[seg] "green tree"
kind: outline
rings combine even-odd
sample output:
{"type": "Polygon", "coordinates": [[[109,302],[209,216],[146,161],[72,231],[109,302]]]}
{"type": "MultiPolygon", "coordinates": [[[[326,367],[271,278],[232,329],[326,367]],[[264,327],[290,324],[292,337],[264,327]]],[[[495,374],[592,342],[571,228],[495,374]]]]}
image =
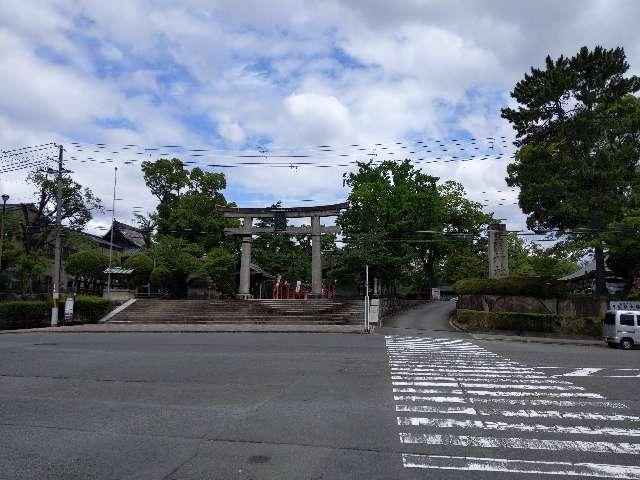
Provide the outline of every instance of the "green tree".
{"type": "Polygon", "coordinates": [[[149,279],[151,285],[157,288],[168,289],[174,289],[174,278],[172,272],[165,266],[161,265],[154,268],[151,273],[149,279]]]}
{"type": "Polygon", "coordinates": [[[158,234],[181,238],[191,243],[197,243],[207,250],[226,244],[233,247],[233,241],[225,238],[223,230],[227,226],[233,226],[235,222],[225,219],[217,208],[228,205],[221,191],[227,187],[224,173],[206,172],[197,167],[189,171],[179,159],[175,158],[169,160],[164,158],[154,162],[143,162],[142,169],[146,184],[159,201],[156,213],[149,219],[145,220],[146,227],[157,227],[158,234]]]}
{"type": "Polygon", "coordinates": [[[427,277],[436,278],[453,284],[459,279],[484,273],[487,269],[487,242],[481,239],[481,235],[486,226],[494,222],[492,215],[483,212],[481,203],[469,200],[462,184],[454,181],[447,181],[438,186],[438,193],[441,199],[442,207],[439,212],[439,228],[443,235],[432,235],[433,244],[433,263],[427,273],[427,277]]]}
{"type": "MultiPolygon", "coordinates": [[[[57,206],[56,202],[57,188],[56,178],[49,178],[44,172],[36,171],[29,175],[28,180],[36,189],[35,193],[37,201],[34,205],[23,204],[20,235],[25,252],[43,252],[46,242],[50,239],[56,223],[57,206]]],[[[100,199],[88,188],[84,188],[68,176],[63,176],[62,181],[62,203],[61,213],[62,223],[72,230],[82,230],[91,219],[93,211],[101,212],[103,208],[100,199]]]]}
{"type": "Polygon", "coordinates": [[[557,229],[557,236],[566,239],[578,239],[593,248],[596,262],[596,289],[598,293],[606,293],[604,254],[607,225],[621,219],[630,199],[629,191],[637,181],[637,168],[640,155],[640,102],[632,94],[640,90],[640,78],[625,75],[629,68],[623,48],[608,50],[598,47],[591,51],[584,46],[573,58],[560,57],[555,61],[547,56],[545,69],[533,68],[516,86],[511,95],[519,103],[518,108],[502,108],[502,117],[511,122],[517,133],[516,145],[519,149],[513,162],[508,167],[507,184],[520,187],[519,205],[526,215],[529,228],[536,230],[557,229]]]}
{"type": "Polygon", "coordinates": [[[441,229],[439,214],[442,204],[436,184],[437,178],[413,168],[409,160],[399,163],[388,161],[379,164],[367,163],[358,163],[358,171],[350,173],[345,179],[346,185],[350,186],[349,205],[337,220],[343,234],[345,245],[339,255],[339,266],[334,274],[341,277],[350,276],[352,280],[358,281],[365,264],[369,264],[371,275],[395,284],[402,276],[407,267],[416,263],[429,272],[435,250],[433,245],[411,246],[408,237],[415,237],[417,231],[441,229]]]}
{"type": "Polygon", "coordinates": [[[32,288],[33,282],[37,280],[40,276],[46,272],[49,267],[50,263],[46,258],[34,252],[29,252],[23,251],[16,256],[15,267],[20,281],[22,293],[28,293],[32,292],[32,288]]]}
{"type": "Polygon", "coordinates": [[[154,268],[154,263],[152,258],[148,255],[144,253],[139,253],[134,255],[133,255],[126,259],[123,266],[128,269],[132,269],[134,270],[131,277],[131,282],[132,287],[139,287],[148,283],[149,281],[149,277],[154,268]]]}
{"type": "Polygon", "coordinates": [[[223,248],[215,248],[208,253],[203,263],[203,272],[207,274],[222,293],[230,295],[234,293],[235,289],[235,280],[236,262],[235,258],[230,252],[223,248]]]}
{"type": "Polygon", "coordinates": [[[70,255],[64,262],[65,271],[69,274],[74,276],[76,288],[79,292],[87,294],[101,294],[105,276],[104,272],[109,263],[109,257],[96,250],[85,250],[70,255]]]}
{"type": "Polygon", "coordinates": [[[158,278],[159,273],[154,273],[159,267],[163,267],[159,271],[164,275],[165,270],[169,272],[171,281],[167,281],[161,284],[163,288],[169,288],[173,295],[182,297],[186,295],[187,289],[187,281],[192,274],[201,272],[203,252],[201,245],[191,243],[183,239],[160,235],[155,243],[145,252],[154,262],[156,266],[151,273],[152,284],[158,284],[154,279],[158,278]]]}

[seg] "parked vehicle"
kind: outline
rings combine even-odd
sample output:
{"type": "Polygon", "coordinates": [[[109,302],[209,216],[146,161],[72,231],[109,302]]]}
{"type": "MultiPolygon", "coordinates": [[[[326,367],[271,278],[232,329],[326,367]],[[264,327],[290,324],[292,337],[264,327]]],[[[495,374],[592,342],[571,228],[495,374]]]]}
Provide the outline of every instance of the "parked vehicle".
{"type": "Polygon", "coordinates": [[[640,311],[632,310],[610,310],[606,312],[603,322],[603,338],[610,347],[619,347],[623,349],[628,350],[634,347],[634,345],[640,345],[640,311]]]}

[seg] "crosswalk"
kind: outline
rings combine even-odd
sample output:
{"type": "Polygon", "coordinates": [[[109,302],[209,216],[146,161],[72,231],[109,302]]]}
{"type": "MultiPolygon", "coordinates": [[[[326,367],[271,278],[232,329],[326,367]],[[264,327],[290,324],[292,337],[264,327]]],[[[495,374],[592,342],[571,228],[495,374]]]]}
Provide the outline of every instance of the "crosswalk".
{"type": "Polygon", "coordinates": [[[529,367],[496,354],[465,340],[406,336],[387,336],[386,340],[400,441],[403,448],[402,461],[405,468],[552,475],[629,479],[640,479],[640,416],[632,414],[624,403],[607,400],[604,396],[574,384],[567,377],[550,375],[548,371],[529,367]]]}

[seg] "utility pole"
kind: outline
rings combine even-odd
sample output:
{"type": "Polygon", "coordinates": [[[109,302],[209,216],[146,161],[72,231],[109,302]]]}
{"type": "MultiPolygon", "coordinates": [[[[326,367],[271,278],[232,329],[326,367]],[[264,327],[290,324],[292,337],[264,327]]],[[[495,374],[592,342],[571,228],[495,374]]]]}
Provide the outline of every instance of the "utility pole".
{"type": "Polygon", "coordinates": [[[110,296],[111,280],[112,257],[113,243],[114,234],[115,218],[115,207],[116,197],[117,175],[117,165],[114,169],[114,186],[113,190],[112,211],[112,220],[110,236],[109,257],[108,277],[107,284],[107,296],[110,296]]]}
{"type": "Polygon", "coordinates": [[[369,333],[370,328],[369,321],[369,267],[368,263],[365,267],[365,306],[364,310],[365,318],[365,333],[369,333]]]}
{"type": "Polygon", "coordinates": [[[56,181],[57,185],[56,204],[56,235],[55,242],[54,265],[53,287],[52,296],[51,326],[58,326],[58,307],[60,296],[61,259],[61,232],[62,210],[62,186],[63,164],[63,145],[58,145],[59,149],[58,162],[58,167],[56,181]]]}
{"type": "Polygon", "coordinates": [[[3,253],[4,235],[5,218],[6,204],[9,199],[10,198],[8,194],[3,194],[1,198],[3,202],[2,213],[2,217],[0,227],[0,273],[2,269],[2,257],[3,253]]]}

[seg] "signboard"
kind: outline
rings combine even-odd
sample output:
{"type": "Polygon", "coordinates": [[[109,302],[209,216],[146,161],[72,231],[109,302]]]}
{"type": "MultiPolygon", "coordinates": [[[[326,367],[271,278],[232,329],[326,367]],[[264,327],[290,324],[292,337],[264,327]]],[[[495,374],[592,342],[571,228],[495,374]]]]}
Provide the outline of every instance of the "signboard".
{"type": "Polygon", "coordinates": [[[295,289],[296,293],[299,293],[301,288],[301,282],[299,279],[296,283],[296,287],[295,289]]]}
{"type": "Polygon", "coordinates": [[[274,225],[274,229],[276,232],[280,232],[285,231],[287,227],[287,223],[286,214],[284,211],[276,211],[273,215],[274,225]]]}
{"type": "Polygon", "coordinates": [[[640,301],[625,300],[621,301],[609,301],[609,310],[631,310],[640,311],[640,301]]]}
{"type": "Polygon", "coordinates": [[[380,303],[379,305],[380,300],[378,299],[371,299],[370,303],[369,312],[369,324],[375,324],[379,323],[379,313],[380,303]]]}
{"type": "Polygon", "coordinates": [[[73,318],[74,302],[74,298],[70,296],[66,298],[64,312],[64,318],[65,322],[67,321],[71,321],[73,318]]]}
{"type": "Polygon", "coordinates": [[[432,288],[431,291],[431,299],[434,300],[440,300],[440,288],[432,288]]]}

